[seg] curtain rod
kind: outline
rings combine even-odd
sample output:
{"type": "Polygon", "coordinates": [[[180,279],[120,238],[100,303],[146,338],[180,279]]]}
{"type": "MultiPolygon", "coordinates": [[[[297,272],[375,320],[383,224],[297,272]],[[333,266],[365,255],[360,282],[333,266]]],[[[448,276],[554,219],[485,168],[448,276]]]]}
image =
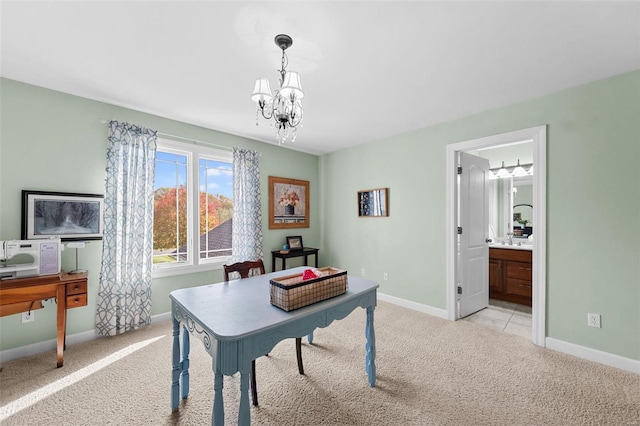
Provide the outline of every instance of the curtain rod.
{"type": "Polygon", "coordinates": [[[177,139],[194,143],[195,144],[202,144],[231,151],[234,149],[231,147],[215,144],[210,142],[202,141],[195,139],[185,137],[176,135],[169,134],[161,132],[157,132],[158,137],[164,137],[173,139],[177,139]]]}
{"type": "MultiPolygon", "coordinates": [[[[200,144],[214,147],[224,149],[229,151],[233,151],[233,148],[231,147],[215,144],[210,142],[202,141],[196,139],[175,135],[170,134],[162,132],[156,132],[157,136],[191,142],[195,144],[200,144]]],[[[99,121],[104,124],[108,124],[110,120],[100,119],[99,121]]],[[[262,153],[257,153],[262,157],[262,153]]]]}

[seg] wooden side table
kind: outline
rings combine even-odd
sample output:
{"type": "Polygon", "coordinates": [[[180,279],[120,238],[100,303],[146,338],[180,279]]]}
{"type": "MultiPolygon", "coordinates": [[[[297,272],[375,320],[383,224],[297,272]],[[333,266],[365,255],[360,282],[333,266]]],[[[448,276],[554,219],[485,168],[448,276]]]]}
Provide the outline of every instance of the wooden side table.
{"type": "Polygon", "coordinates": [[[281,262],[282,270],[286,270],[286,259],[290,258],[299,257],[304,257],[304,265],[308,267],[308,255],[315,255],[315,267],[318,268],[318,255],[319,249],[310,247],[306,247],[300,250],[289,250],[288,253],[281,253],[280,250],[271,251],[272,255],[272,272],[276,272],[276,258],[280,258],[281,262]]]}
{"type": "Polygon", "coordinates": [[[57,302],[57,367],[63,367],[63,356],[66,334],[66,315],[68,309],[87,305],[87,273],[71,275],[64,272],[54,275],[39,276],[0,280],[0,316],[8,315],[30,311],[34,306],[41,307],[41,300],[55,298],[57,302]]]}

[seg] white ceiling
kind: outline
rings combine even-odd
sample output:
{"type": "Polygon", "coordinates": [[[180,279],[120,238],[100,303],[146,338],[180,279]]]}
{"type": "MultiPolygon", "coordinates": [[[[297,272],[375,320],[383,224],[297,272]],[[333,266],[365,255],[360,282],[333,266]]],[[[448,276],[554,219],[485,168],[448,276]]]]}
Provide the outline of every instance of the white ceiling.
{"type": "Polygon", "coordinates": [[[274,132],[263,118],[257,128],[255,105],[249,99],[256,77],[267,77],[275,87],[281,52],[272,39],[281,32],[293,37],[288,69],[300,71],[304,92],[305,121],[292,148],[320,154],[470,115],[640,68],[640,2],[498,2],[375,1],[345,2],[172,2],[149,1],[21,2],[1,1],[1,76],[274,144],[274,132]]]}

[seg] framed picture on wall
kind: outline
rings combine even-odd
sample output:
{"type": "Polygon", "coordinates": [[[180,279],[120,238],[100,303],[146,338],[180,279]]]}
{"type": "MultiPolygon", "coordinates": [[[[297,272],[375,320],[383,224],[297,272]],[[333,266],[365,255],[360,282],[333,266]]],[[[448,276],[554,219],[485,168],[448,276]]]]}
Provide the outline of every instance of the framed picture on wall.
{"type": "Polygon", "coordinates": [[[269,184],[269,229],[297,228],[309,228],[309,181],[300,180],[269,176],[268,180],[269,184]]]}
{"type": "Polygon", "coordinates": [[[358,191],[358,217],[385,217],[389,215],[388,202],[388,188],[379,188],[375,189],[358,191]]]}
{"type": "Polygon", "coordinates": [[[104,227],[103,221],[104,201],[104,195],[58,192],[51,192],[22,190],[22,222],[21,239],[36,239],[59,238],[63,241],[73,241],[96,240],[102,239],[104,227]]]}

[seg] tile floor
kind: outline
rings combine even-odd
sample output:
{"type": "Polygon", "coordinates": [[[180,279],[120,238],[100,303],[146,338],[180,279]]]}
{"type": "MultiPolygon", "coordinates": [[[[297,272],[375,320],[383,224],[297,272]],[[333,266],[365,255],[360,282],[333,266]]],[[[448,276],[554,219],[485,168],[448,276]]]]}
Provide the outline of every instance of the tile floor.
{"type": "Polygon", "coordinates": [[[464,321],[469,321],[492,328],[500,330],[506,333],[514,334],[531,339],[532,333],[532,322],[531,307],[494,299],[490,299],[488,307],[472,315],[463,318],[464,321]]]}

